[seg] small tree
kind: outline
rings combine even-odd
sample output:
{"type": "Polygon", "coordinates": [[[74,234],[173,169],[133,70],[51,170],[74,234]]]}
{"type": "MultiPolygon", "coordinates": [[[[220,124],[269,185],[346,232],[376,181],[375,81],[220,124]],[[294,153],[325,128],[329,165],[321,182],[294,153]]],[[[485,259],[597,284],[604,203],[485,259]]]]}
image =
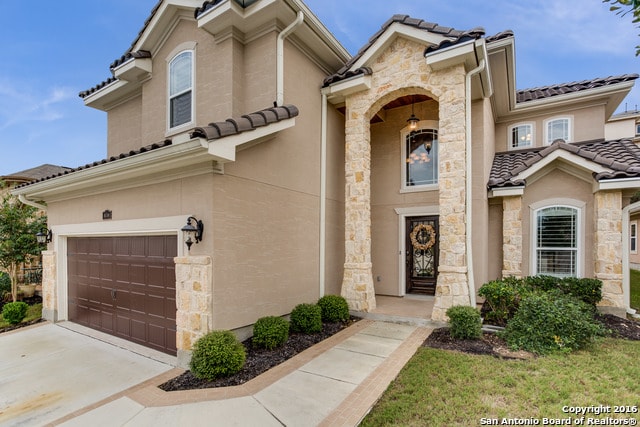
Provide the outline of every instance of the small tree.
{"type": "MultiPolygon", "coordinates": [[[[6,271],[11,279],[11,290],[13,302],[17,300],[18,271],[21,265],[40,255],[41,249],[34,235],[45,228],[47,220],[46,216],[39,216],[37,208],[22,204],[16,197],[7,193],[2,198],[0,205],[0,270],[6,271]]],[[[3,185],[0,181],[0,189],[3,185]]]]}

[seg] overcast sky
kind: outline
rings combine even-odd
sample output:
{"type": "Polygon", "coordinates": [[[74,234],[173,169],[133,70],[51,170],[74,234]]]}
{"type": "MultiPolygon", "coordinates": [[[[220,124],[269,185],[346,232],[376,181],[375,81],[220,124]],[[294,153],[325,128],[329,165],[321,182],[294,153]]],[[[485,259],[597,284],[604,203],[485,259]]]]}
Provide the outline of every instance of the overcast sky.
{"type": "MultiPolygon", "coordinates": [[[[106,154],[106,113],[84,106],[77,93],[95,86],[110,76],[109,64],[126,51],[142,27],[157,0],[68,0],[50,1],[0,0],[0,38],[3,50],[0,62],[0,175],[6,175],[46,163],[75,167],[104,158],[106,154]]],[[[583,0],[576,2],[557,0],[462,0],[306,0],[307,4],[351,54],[355,54],[388,18],[395,14],[404,14],[460,30],[483,27],[489,36],[509,29],[515,32],[516,55],[516,84],[518,89],[640,72],[640,58],[635,57],[635,46],[640,43],[639,31],[631,22],[631,17],[622,18],[613,14],[601,0],[583,0]]],[[[640,81],[617,111],[634,110],[640,107],[640,81]]]]}

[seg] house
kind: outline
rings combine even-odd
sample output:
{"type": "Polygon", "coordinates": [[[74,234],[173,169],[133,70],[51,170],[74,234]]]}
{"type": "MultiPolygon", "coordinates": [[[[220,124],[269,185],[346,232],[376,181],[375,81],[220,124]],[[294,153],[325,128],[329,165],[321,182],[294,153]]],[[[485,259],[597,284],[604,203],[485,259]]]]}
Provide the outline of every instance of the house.
{"type": "Polygon", "coordinates": [[[511,31],[487,36],[482,28],[460,31],[403,15],[392,16],[354,58],[300,0],[161,0],[126,53],[111,64],[111,77],[80,95],[87,106],[108,112],[108,158],[18,187],[13,192],[32,203],[46,202],[53,239],[44,255],[44,316],[51,321],[71,320],[178,356],[178,364],[186,365],[194,340],[213,329],[247,330],[260,316],[288,314],[295,305],[329,294],[343,294],[352,310],[367,312],[376,308],[376,296],[433,295],[432,319],[444,321],[447,307],[459,304],[476,305],[477,289],[485,282],[502,276],[544,274],[596,277],[605,282],[602,309],[622,314],[629,308],[628,272],[622,269],[630,200],[640,186],[640,150],[630,139],[606,139],[605,126],[638,77],[632,74],[523,90],[515,89],[515,37],[511,31]]]}

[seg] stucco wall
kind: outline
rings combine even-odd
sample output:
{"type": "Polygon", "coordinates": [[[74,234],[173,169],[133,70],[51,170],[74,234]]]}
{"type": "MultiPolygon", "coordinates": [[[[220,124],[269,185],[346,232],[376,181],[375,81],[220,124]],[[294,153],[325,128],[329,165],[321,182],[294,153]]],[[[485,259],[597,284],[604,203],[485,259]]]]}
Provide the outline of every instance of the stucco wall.
{"type": "Polygon", "coordinates": [[[140,95],[131,99],[115,108],[108,113],[107,130],[107,139],[108,143],[107,152],[107,157],[116,156],[139,148],[152,142],[143,142],[141,117],[142,111],[142,96],[140,95]]]}
{"type": "Polygon", "coordinates": [[[572,131],[573,137],[571,142],[577,142],[590,140],[604,138],[604,129],[605,115],[604,106],[592,106],[582,107],[576,104],[576,110],[571,110],[568,114],[566,111],[549,113],[541,115],[523,115],[511,120],[500,123],[496,125],[496,152],[507,151],[510,138],[509,127],[521,123],[532,123],[534,126],[534,143],[531,147],[540,147],[544,146],[545,129],[545,120],[557,117],[573,117],[573,126],[572,131]]]}
{"type": "Polygon", "coordinates": [[[531,258],[532,244],[531,240],[532,226],[532,219],[531,204],[545,200],[565,198],[585,202],[583,227],[584,233],[582,256],[584,261],[582,273],[582,277],[593,277],[594,273],[593,267],[594,263],[592,247],[594,247],[594,202],[591,183],[559,169],[554,169],[526,187],[523,197],[523,212],[522,216],[523,232],[523,275],[528,275],[532,273],[531,258]]]}

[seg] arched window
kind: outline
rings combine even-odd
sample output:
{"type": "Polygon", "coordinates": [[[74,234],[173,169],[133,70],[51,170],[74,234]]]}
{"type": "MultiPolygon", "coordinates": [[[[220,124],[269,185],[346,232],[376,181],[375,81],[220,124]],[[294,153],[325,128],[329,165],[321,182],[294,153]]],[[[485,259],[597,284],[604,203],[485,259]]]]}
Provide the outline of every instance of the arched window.
{"type": "Polygon", "coordinates": [[[570,142],[572,138],[572,121],[570,117],[559,117],[550,119],[545,122],[545,145],[550,145],[556,140],[560,139],[566,142],[570,142]]]}
{"type": "Polygon", "coordinates": [[[192,121],[193,117],[193,51],[183,51],[175,56],[169,63],[169,129],[174,128],[192,121]]]}
{"type": "Polygon", "coordinates": [[[529,123],[522,123],[511,126],[509,129],[509,150],[527,148],[533,146],[534,134],[533,135],[534,128],[533,124],[529,123]]]}
{"type": "Polygon", "coordinates": [[[579,209],[569,206],[551,206],[535,210],[534,247],[534,274],[543,275],[549,275],[561,277],[578,277],[579,272],[580,213],[579,209]]]}
{"type": "Polygon", "coordinates": [[[433,122],[424,124],[432,125],[412,131],[402,133],[403,139],[403,147],[402,151],[403,159],[403,183],[402,188],[406,190],[414,190],[419,188],[438,184],[438,131],[437,126],[433,126],[433,122]]]}

